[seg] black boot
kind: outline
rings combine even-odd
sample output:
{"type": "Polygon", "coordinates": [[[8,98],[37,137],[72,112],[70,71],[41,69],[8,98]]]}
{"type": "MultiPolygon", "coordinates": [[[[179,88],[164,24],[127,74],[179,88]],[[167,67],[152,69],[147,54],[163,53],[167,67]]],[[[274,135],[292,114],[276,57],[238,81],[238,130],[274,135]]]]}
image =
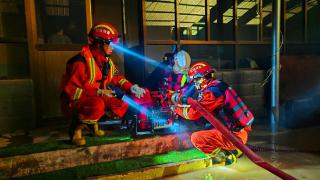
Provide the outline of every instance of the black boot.
{"type": "Polygon", "coordinates": [[[230,151],[229,150],[225,150],[226,154],[225,165],[231,165],[236,163],[237,162],[237,158],[235,154],[234,154],[230,151]]]}

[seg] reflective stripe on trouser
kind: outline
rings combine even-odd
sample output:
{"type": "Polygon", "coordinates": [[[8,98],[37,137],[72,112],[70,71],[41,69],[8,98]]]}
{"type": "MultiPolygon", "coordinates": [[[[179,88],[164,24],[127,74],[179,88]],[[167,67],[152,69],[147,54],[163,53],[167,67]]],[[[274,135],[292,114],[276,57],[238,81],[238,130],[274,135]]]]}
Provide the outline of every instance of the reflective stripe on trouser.
{"type": "Polygon", "coordinates": [[[113,98],[99,97],[83,97],[77,104],[79,114],[79,118],[82,123],[90,124],[94,124],[95,123],[104,115],[106,110],[110,110],[115,114],[121,118],[122,118],[128,109],[128,105],[122,101],[116,98],[112,97],[113,98]]]}
{"type": "MultiPolygon", "coordinates": [[[[207,154],[211,154],[212,153],[218,148],[220,148],[226,150],[232,150],[237,149],[237,148],[216,129],[212,129],[210,130],[206,130],[195,132],[191,135],[191,141],[194,146],[200,150],[207,154]]],[[[235,136],[236,136],[245,144],[247,141],[248,135],[248,131],[244,129],[240,130],[242,131],[237,132],[233,132],[235,136]]]]}
{"type": "Polygon", "coordinates": [[[209,154],[207,154],[208,156],[212,158],[217,156],[221,151],[221,148],[217,148],[214,150],[209,154]]]}

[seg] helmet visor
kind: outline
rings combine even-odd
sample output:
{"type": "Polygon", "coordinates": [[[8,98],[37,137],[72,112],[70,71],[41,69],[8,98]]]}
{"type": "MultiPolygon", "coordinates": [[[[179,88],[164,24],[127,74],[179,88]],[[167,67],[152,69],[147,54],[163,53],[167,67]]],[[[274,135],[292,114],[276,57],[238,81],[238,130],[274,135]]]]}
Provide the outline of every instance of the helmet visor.
{"type": "Polygon", "coordinates": [[[204,77],[202,74],[198,73],[192,76],[190,76],[190,80],[192,81],[196,79],[198,79],[204,77]]]}

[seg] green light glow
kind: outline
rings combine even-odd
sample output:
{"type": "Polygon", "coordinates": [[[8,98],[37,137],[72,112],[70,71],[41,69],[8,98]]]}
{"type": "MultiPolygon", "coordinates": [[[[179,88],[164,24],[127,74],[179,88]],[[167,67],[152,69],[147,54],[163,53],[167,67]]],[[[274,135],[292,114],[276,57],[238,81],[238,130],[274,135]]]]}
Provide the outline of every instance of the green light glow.
{"type": "MultiPolygon", "coordinates": [[[[3,148],[0,149],[0,157],[4,157],[11,156],[28,154],[35,153],[50,151],[52,151],[62,149],[66,149],[75,148],[76,146],[69,144],[71,143],[67,140],[56,140],[48,142],[32,144],[16,145],[14,145],[3,148]]],[[[91,146],[104,144],[108,144],[120,142],[125,142],[134,140],[129,136],[131,135],[125,135],[123,136],[115,136],[95,137],[86,137],[87,142],[85,146],[91,146]]]]}
{"type": "Polygon", "coordinates": [[[203,158],[207,157],[205,154],[200,151],[196,149],[189,149],[191,150],[183,151],[173,151],[166,154],[154,156],[153,161],[158,164],[169,163],[179,162],[184,160],[187,159],[203,158]]]}

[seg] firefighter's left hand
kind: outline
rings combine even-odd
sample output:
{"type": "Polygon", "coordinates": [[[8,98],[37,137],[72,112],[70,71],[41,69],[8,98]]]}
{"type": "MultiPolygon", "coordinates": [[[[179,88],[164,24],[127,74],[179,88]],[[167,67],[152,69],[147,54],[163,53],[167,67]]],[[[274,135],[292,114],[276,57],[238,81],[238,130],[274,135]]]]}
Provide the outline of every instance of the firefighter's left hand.
{"type": "Polygon", "coordinates": [[[140,87],[136,84],[134,84],[130,89],[131,93],[132,93],[138,98],[139,98],[143,97],[145,93],[146,93],[144,89],[140,87]]]}
{"type": "Polygon", "coordinates": [[[115,95],[115,91],[114,91],[110,89],[98,89],[97,92],[98,97],[99,96],[114,97],[115,95]]]}

